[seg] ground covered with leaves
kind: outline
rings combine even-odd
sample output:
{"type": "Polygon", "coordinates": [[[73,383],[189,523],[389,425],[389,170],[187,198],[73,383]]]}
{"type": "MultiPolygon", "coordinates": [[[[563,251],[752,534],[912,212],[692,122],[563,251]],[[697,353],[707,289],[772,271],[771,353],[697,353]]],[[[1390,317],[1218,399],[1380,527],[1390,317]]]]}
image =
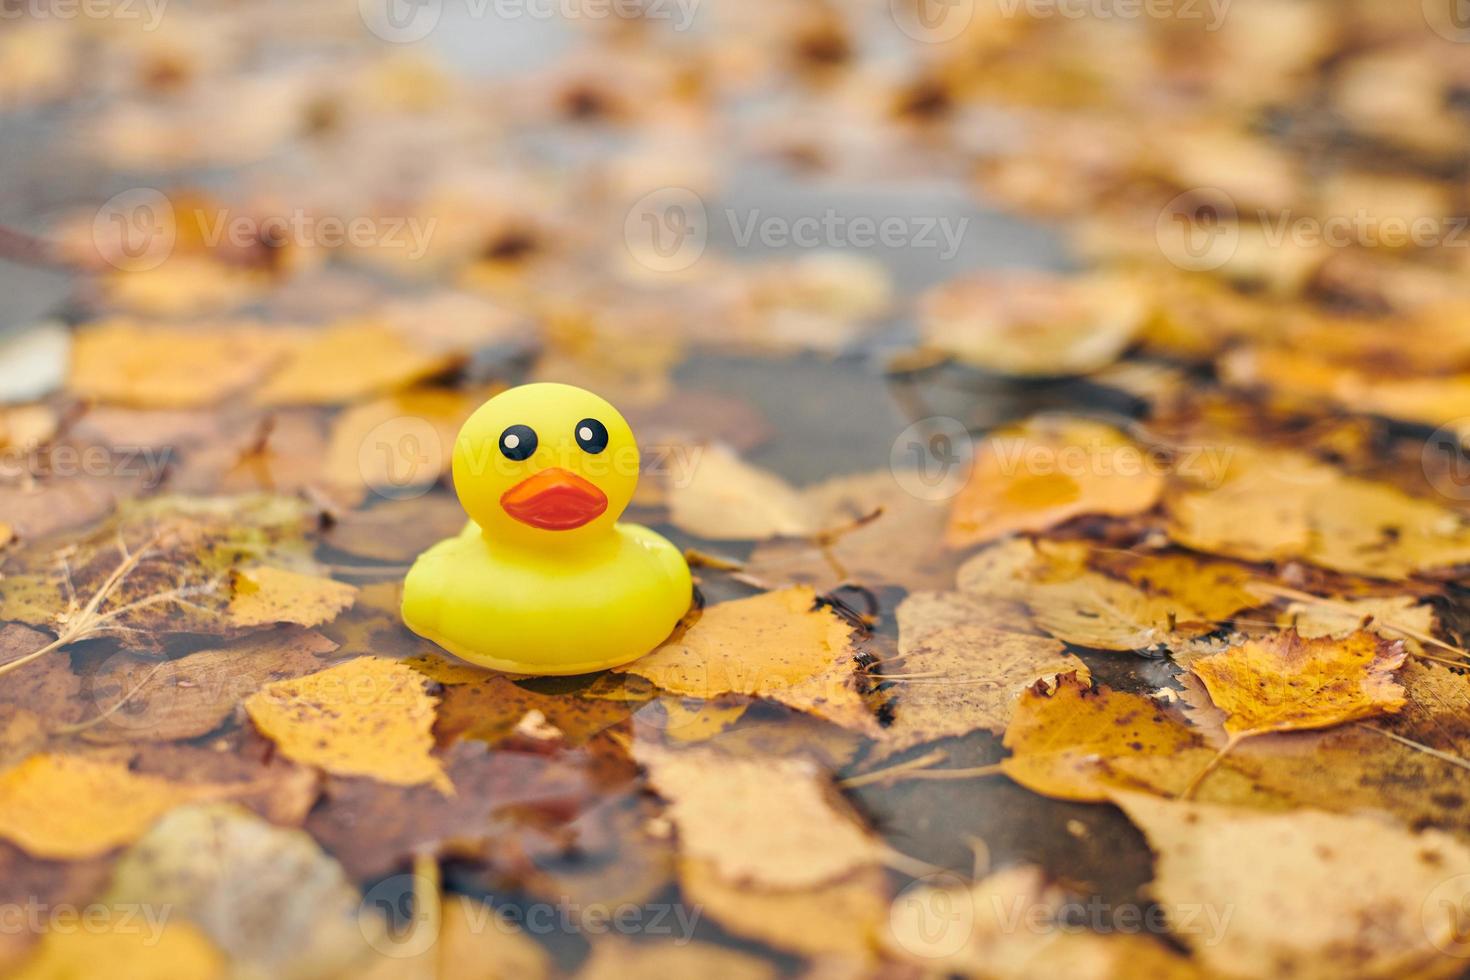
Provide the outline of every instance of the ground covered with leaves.
{"type": "MultiPolygon", "coordinates": [[[[963,22],[919,18],[906,4],[842,7],[770,0],[702,9],[715,28],[681,33],[659,18],[581,20],[547,66],[488,79],[436,62],[428,45],[376,43],[357,3],[171,8],[146,32],[125,19],[9,21],[0,40],[0,104],[56,123],[49,138],[121,179],[111,202],[49,217],[35,242],[4,245],[71,270],[74,289],[59,319],[0,339],[0,969],[17,977],[856,977],[1453,977],[1470,962],[1469,490],[1461,441],[1470,434],[1470,250],[1465,247],[1468,50],[1425,3],[1236,0],[1215,24],[1182,3],[1131,18],[955,3],[963,22]],[[397,611],[407,563],[464,522],[444,469],[458,424],[489,395],[524,380],[563,380],[596,389],[626,413],[644,449],[644,478],[629,514],[689,549],[700,599],[663,646],[622,668],[575,678],[520,678],[466,666],[403,628],[397,611]],[[1077,271],[986,270],[953,255],[915,279],[922,227],[895,256],[837,240],[777,255],[715,240],[730,183],[754,166],[811,189],[925,178],[1054,225],[1077,271]],[[360,232],[325,242],[329,218],[360,232]]],[[[867,197],[840,218],[885,218],[867,197]]]]}

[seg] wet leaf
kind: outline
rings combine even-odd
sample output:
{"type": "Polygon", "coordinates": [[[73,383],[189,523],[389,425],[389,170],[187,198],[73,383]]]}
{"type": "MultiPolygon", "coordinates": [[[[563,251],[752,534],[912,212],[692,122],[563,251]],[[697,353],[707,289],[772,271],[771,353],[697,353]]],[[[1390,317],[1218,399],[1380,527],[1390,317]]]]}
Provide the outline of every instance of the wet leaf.
{"type": "Polygon", "coordinates": [[[1459,967],[1451,954],[1462,936],[1456,914],[1470,878],[1470,849],[1438,831],[1412,832],[1368,816],[1342,816],[1303,809],[1283,814],[1262,814],[1226,807],[1168,801],[1126,792],[1115,797],[1125,812],[1144,832],[1157,857],[1152,893],[1168,914],[1173,931],[1208,968],[1231,974],[1318,977],[1454,973],[1459,967]],[[1213,913],[1221,928],[1208,931],[1200,912],[1213,913]]]}
{"type": "Polygon", "coordinates": [[[1123,516],[1150,510],[1158,499],[1165,483],[1158,465],[1143,448],[1112,427],[1084,419],[1046,416],[986,436],[975,453],[968,482],[953,501],[945,540],[952,547],[965,547],[1020,531],[1042,531],[1084,514],[1123,516]]]}
{"type": "Polygon", "coordinates": [[[72,755],[46,754],[34,756],[0,774],[0,835],[38,858],[75,859],[97,856],[138,839],[160,815],[184,803],[220,795],[220,788],[207,784],[186,785],[132,772],[124,765],[72,755]]]}
{"type": "Polygon", "coordinates": [[[89,975],[105,962],[109,976],[133,980],[222,980],[229,975],[226,958],[213,946],[202,932],[186,922],[161,922],[156,930],[124,923],[120,913],[105,929],[86,928],[47,933],[35,953],[11,977],[15,980],[55,980],[59,978],[89,975]]]}
{"type": "Polygon", "coordinates": [[[454,791],[440,761],[432,755],[436,698],[430,694],[430,681],[407,665],[374,657],[361,657],[304,677],[273,682],[248,698],[244,705],[256,727],[292,759],[340,775],[362,775],[396,785],[431,784],[446,794],[454,791]]]}
{"type": "Polygon", "coordinates": [[[709,700],[720,695],[735,693],[767,698],[859,731],[874,731],[877,725],[858,692],[854,654],[848,638],[853,627],[828,609],[817,605],[815,593],[809,587],[799,586],[707,607],[693,623],[648,655],[616,671],[637,674],[669,693],[709,700]]]}
{"type": "Polygon", "coordinates": [[[86,326],[77,333],[73,346],[68,389],[78,396],[117,404],[155,408],[195,408],[214,404],[262,379],[273,367],[282,362],[297,339],[293,332],[250,326],[216,326],[210,330],[152,325],[130,320],[110,320],[86,326]]]}
{"type": "Polygon", "coordinates": [[[1403,664],[1406,655],[1401,643],[1387,641],[1373,633],[1359,631],[1342,640],[1330,638],[1305,639],[1292,630],[1249,641],[1218,654],[1193,660],[1189,669],[1203,681],[1214,704],[1225,713],[1224,727],[1233,739],[1269,732],[1314,729],[1399,711],[1405,703],[1404,690],[1395,680],[1392,673],[1403,664]]]}
{"type": "Polygon", "coordinates": [[[119,907],[134,904],[169,908],[174,919],[191,925],[229,957],[234,972],[305,979],[335,973],[365,959],[374,940],[382,941],[384,926],[377,909],[364,906],[360,894],[336,862],[302,831],[278,828],[235,806],[217,804],[181,807],[168,814],[118,860],[105,901],[119,907]]]}
{"type": "Polygon", "coordinates": [[[888,671],[900,677],[892,702],[892,722],[878,738],[886,753],[983,728],[997,734],[1003,731],[1025,689],[1043,679],[1070,672],[1088,678],[1088,668],[1054,639],[1009,629],[984,606],[966,602],[963,596],[940,593],[916,593],[905,599],[896,612],[899,631],[898,666],[888,671]]]}
{"type": "Polygon", "coordinates": [[[338,613],[352,605],[358,591],[353,586],[324,578],[266,566],[243,568],[234,573],[228,615],[235,625],[245,627],[287,623],[308,627],[318,626],[335,618],[338,613]]]}
{"type": "Polygon", "coordinates": [[[1149,756],[1148,776],[1157,781],[1164,766],[1174,777],[1172,791],[1180,791],[1214,754],[1201,739],[1152,699],[1103,687],[1093,688],[1074,673],[1059,676],[1053,689],[1040,683],[1024,692],[1005,733],[1004,745],[1013,753],[1001,763],[1005,774],[1030,790],[1055,798],[1083,802],[1105,802],[1116,787],[1141,789],[1140,780],[1129,772],[1134,757],[1149,756]]]}
{"type": "Polygon", "coordinates": [[[776,889],[814,887],[877,864],[882,848],[878,841],[836,805],[836,797],[816,767],[803,759],[763,759],[730,757],[711,749],[662,750],[640,744],[635,747],[635,757],[648,768],[651,784],[669,802],[668,815],[678,830],[681,855],[706,861],[729,885],[750,884],[776,889]]]}
{"type": "Polygon", "coordinates": [[[298,677],[318,671],[338,645],[318,633],[287,629],[254,635],[223,647],[199,651],[175,660],[157,661],[123,653],[108,659],[89,677],[89,694],[99,721],[84,729],[83,737],[96,742],[169,741],[198,737],[216,729],[236,712],[237,707],[266,683],[288,677],[298,677]]]}
{"type": "Polygon", "coordinates": [[[400,332],[384,324],[371,321],[348,321],[307,334],[265,384],[254,390],[254,399],[258,404],[269,405],[342,403],[393,391],[453,368],[457,360],[454,356],[412,345],[400,332]],[[330,371],[321,370],[324,364],[333,365],[330,371]]]}

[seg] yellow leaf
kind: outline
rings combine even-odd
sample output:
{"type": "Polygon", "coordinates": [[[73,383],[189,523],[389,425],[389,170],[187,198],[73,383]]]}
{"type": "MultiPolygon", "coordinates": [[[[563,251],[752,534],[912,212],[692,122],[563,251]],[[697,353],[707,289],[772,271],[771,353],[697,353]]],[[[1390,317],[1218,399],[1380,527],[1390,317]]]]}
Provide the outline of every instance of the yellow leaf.
{"type": "Polygon", "coordinates": [[[1254,639],[1220,653],[1191,661],[1190,670],[1203,681],[1215,706],[1227,715],[1223,726],[1233,739],[1269,732],[1323,728],[1362,718],[1400,711],[1405,703],[1404,691],[1391,674],[1403,664],[1406,654],[1401,643],[1390,642],[1371,632],[1359,631],[1342,640],[1327,637],[1305,639],[1292,630],[1254,639]]]}
{"type": "Polygon", "coordinates": [[[234,579],[234,592],[230,601],[228,615],[233,625],[245,627],[284,623],[313,627],[330,621],[355,601],[357,588],[333,580],[272,567],[263,566],[236,571],[234,579]]]}
{"type": "Polygon", "coordinates": [[[1462,911],[1470,894],[1470,850],[1445,833],[1432,830],[1416,833],[1368,816],[1344,816],[1302,809],[1280,814],[1263,814],[1236,808],[1171,801],[1134,793],[1117,793],[1114,800],[1144,833],[1157,857],[1151,894],[1162,906],[1177,936],[1206,968],[1233,976],[1291,976],[1315,980],[1341,977],[1452,976],[1461,972],[1465,950],[1462,911]]]}
{"type": "Polygon", "coordinates": [[[364,776],[395,785],[433,784],[446,794],[454,791],[440,761],[431,754],[435,742],[431,733],[437,700],[428,693],[430,681],[406,664],[375,657],[361,657],[320,672],[267,685],[244,703],[257,728],[276,743],[284,756],[341,776],[364,776]]]}
{"type": "Polygon", "coordinates": [[[1007,272],[959,279],[943,284],[922,299],[923,342],[972,365],[1008,375],[1043,376],[1083,374],[1105,366],[1120,356],[1141,329],[1147,309],[1140,290],[1124,280],[1107,276],[1075,277],[1007,272]]]}
{"type": "Polygon", "coordinates": [[[1140,788],[1139,781],[1125,775],[1128,759],[1146,755],[1177,764],[1177,792],[1215,754],[1194,734],[1150,698],[1102,687],[1093,689],[1080,678],[1071,674],[1058,677],[1054,691],[1039,683],[1023,694],[1003,740],[1013,754],[1000,763],[1006,775],[1034,792],[1058,799],[1086,802],[1106,802],[1112,787],[1140,788]]]}
{"type": "Polygon", "coordinates": [[[11,980],[63,980],[98,975],[99,970],[112,980],[211,980],[227,976],[225,958],[196,927],[187,922],[163,922],[152,928],[139,916],[118,912],[103,930],[90,927],[47,933],[33,955],[11,976],[11,980]]]}
{"type": "Polygon", "coordinates": [[[184,803],[219,795],[222,788],[210,784],[185,786],[152,776],[132,773],[124,764],[71,755],[39,754],[0,774],[0,835],[38,858],[73,860],[100,855],[138,839],[162,814],[184,803]]]}
{"type": "Polygon", "coordinates": [[[265,405],[343,403],[403,387],[451,368],[457,359],[453,356],[413,346],[399,332],[386,325],[369,321],[347,321],[306,335],[286,364],[255,392],[255,402],[265,405]]]}
{"type": "Polygon", "coordinates": [[[212,328],[145,326],[132,320],[109,320],[81,328],[74,339],[68,388],[77,396],[142,407],[187,408],[211,405],[259,380],[271,367],[281,361],[296,340],[295,332],[254,327],[212,328]]]}
{"type": "Polygon", "coordinates": [[[1041,531],[1086,514],[1121,516],[1145,512],[1156,503],[1164,484],[1161,469],[1148,453],[1114,428],[1084,419],[1061,417],[1039,417],[1024,424],[992,433],[977,449],[967,484],[953,500],[945,541],[952,547],[964,547],[1020,531],[1041,531]]]}
{"type": "Polygon", "coordinates": [[[876,724],[857,691],[855,664],[849,642],[850,625],[826,608],[817,608],[815,592],[808,587],[799,586],[709,606],[682,635],[676,635],[647,656],[616,670],[642,676],[669,693],[708,700],[723,694],[735,693],[767,698],[860,731],[876,731],[876,724]]]}
{"type": "Polygon", "coordinates": [[[716,872],[731,884],[751,883],[773,888],[807,888],[827,883],[863,868],[876,867],[883,846],[838,806],[838,800],[817,766],[802,758],[742,758],[704,747],[671,751],[640,743],[635,746],[635,757],[648,768],[651,785],[669,802],[668,815],[678,830],[681,855],[708,861],[716,872]]]}
{"type": "Polygon", "coordinates": [[[687,478],[673,480],[668,493],[670,520],[681,529],[709,540],[754,540],[782,536],[801,537],[820,531],[820,516],[815,507],[803,494],[776,475],[744,462],[734,451],[721,444],[694,448],[699,455],[687,478]]]}
{"type": "Polygon", "coordinates": [[[727,930],[782,950],[809,955],[840,954],[860,960],[868,958],[888,914],[888,889],[882,868],[869,868],[814,888],[790,891],[755,888],[745,884],[734,884],[721,877],[707,860],[687,859],[680,862],[679,881],[689,902],[701,908],[727,930]],[[823,910],[821,915],[810,914],[815,907],[823,910]]]}
{"type": "Polygon", "coordinates": [[[1176,645],[1211,632],[1241,608],[1259,605],[1263,600],[1244,588],[1250,577],[1234,566],[1181,555],[1106,562],[1139,585],[1089,568],[1099,557],[1081,542],[1031,542],[1019,539],[992,545],[965,563],[956,574],[960,591],[979,597],[1025,603],[1036,625],[1061,641],[1098,649],[1139,650],[1176,645]]]}

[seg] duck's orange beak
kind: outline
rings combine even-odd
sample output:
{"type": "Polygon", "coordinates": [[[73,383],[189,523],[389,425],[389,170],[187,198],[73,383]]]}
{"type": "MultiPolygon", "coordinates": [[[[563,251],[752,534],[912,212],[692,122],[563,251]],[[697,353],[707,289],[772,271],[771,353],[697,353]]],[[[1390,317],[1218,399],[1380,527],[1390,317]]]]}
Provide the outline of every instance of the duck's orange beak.
{"type": "Polygon", "coordinates": [[[535,528],[549,530],[567,530],[579,527],[599,517],[607,508],[607,497],[597,486],[570,471],[557,467],[550,467],[536,473],[512,487],[499,499],[502,507],[512,518],[535,528]]]}

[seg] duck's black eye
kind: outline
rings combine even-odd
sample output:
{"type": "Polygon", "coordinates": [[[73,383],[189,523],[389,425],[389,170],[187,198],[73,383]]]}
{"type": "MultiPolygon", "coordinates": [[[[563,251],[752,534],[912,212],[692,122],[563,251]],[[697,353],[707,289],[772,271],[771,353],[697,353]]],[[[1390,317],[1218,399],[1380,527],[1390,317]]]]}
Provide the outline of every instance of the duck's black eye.
{"type": "Polygon", "coordinates": [[[593,418],[586,418],[578,423],[575,430],[575,435],[578,445],[585,451],[592,454],[597,454],[606,449],[609,439],[606,427],[599,421],[593,418]]]}
{"type": "Polygon", "coordinates": [[[533,455],[537,448],[538,438],[534,430],[522,423],[505,428],[500,437],[499,447],[502,454],[507,458],[514,461],[522,461],[533,455]]]}

